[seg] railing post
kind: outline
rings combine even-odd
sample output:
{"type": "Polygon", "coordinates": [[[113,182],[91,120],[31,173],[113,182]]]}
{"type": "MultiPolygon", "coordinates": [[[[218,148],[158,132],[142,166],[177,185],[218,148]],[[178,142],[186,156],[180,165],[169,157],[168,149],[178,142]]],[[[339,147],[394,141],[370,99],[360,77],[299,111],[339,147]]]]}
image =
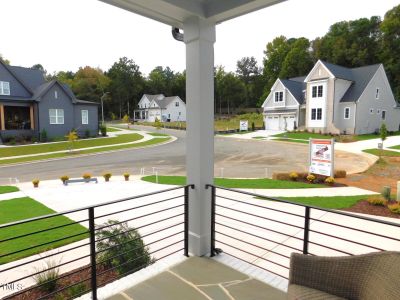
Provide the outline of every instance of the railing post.
{"type": "Polygon", "coordinates": [[[189,257],[189,186],[185,186],[184,189],[184,255],[187,257],[189,257]]]}
{"type": "Polygon", "coordinates": [[[211,186],[211,238],[210,257],[214,257],[215,255],[215,215],[216,197],[216,188],[213,186],[211,186]]]}
{"type": "Polygon", "coordinates": [[[88,210],[89,216],[89,222],[90,244],[90,251],[91,273],[91,278],[92,298],[93,300],[97,300],[97,276],[96,263],[96,259],[95,234],[94,207],[90,207],[88,210]]]}
{"type": "Polygon", "coordinates": [[[304,229],[303,248],[303,254],[308,254],[309,235],[310,216],[310,207],[305,207],[305,212],[304,229]]]}

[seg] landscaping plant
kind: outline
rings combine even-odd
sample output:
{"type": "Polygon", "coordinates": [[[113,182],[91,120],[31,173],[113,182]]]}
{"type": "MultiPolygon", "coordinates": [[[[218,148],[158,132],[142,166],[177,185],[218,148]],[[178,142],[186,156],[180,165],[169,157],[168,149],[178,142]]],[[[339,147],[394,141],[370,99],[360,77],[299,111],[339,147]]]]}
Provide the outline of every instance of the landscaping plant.
{"type": "Polygon", "coordinates": [[[74,143],[78,138],[78,136],[75,130],[71,130],[66,137],[69,143],[69,151],[72,152],[74,148],[74,143]]]}
{"type": "Polygon", "coordinates": [[[372,205],[377,206],[386,206],[388,201],[386,199],[379,195],[380,196],[372,196],[367,199],[367,202],[372,205]]]}
{"type": "Polygon", "coordinates": [[[123,175],[125,179],[125,181],[129,181],[130,174],[128,173],[124,173],[123,175]]]}
{"type": "Polygon", "coordinates": [[[51,260],[47,261],[44,262],[46,266],[40,269],[41,268],[35,268],[35,273],[39,273],[37,275],[33,276],[33,278],[38,286],[40,286],[39,289],[45,292],[52,292],[56,290],[57,283],[57,279],[59,275],[59,270],[55,261],[49,261],[51,260]]]}
{"type": "Polygon", "coordinates": [[[323,181],[327,184],[332,185],[335,183],[335,179],[332,177],[328,177],[323,181]]]}
{"type": "Polygon", "coordinates": [[[296,172],[291,172],[289,175],[290,179],[293,181],[297,181],[297,180],[299,176],[296,172]]]}
{"type": "Polygon", "coordinates": [[[400,203],[398,202],[390,205],[388,205],[389,210],[393,213],[400,214],[400,203]]]}
{"type": "Polygon", "coordinates": [[[40,180],[39,179],[35,179],[31,181],[33,182],[32,183],[35,188],[38,188],[40,180]]]}
{"type": "Polygon", "coordinates": [[[44,128],[40,133],[40,141],[43,142],[47,142],[47,132],[44,128]]]}
{"type": "Polygon", "coordinates": [[[82,176],[83,179],[87,180],[91,179],[92,175],[89,173],[84,173],[82,176]]]}
{"type": "Polygon", "coordinates": [[[315,183],[313,182],[317,179],[316,178],[314,175],[310,174],[306,177],[307,181],[311,182],[309,183],[315,183]]]}
{"type": "Polygon", "coordinates": [[[127,222],[120,223],[118,220],[109,220],[104,224],[97,226],[96,237],[99,241],[97,244],[97,252],[98,250],[97,262],[103,264],[107,268],[114,268],[120,274],[127,274],[135,272],[153,263],[154,261],[151,257],[148,247],[144,243],[140,234],[135,228],[128,226],[127,222]]]}
{"type": "Polygon", "coordinates": [[[103,137],[107,136],[107,128],[103,123],[100,127],[100,132],[103,137]]]}
{"type": "Polygon", "coordinates": [[[104,173],[103,176],[106,182],[110,181],[109,180],[112,176],[112,174],[110,173],[104,173]]]}
{"type": "Polygon", "coordinates": [[[64,175],[60,177],[60,180],[65,184],[66,181],[69,180],[69,176],[65,175],[64,175]]]}

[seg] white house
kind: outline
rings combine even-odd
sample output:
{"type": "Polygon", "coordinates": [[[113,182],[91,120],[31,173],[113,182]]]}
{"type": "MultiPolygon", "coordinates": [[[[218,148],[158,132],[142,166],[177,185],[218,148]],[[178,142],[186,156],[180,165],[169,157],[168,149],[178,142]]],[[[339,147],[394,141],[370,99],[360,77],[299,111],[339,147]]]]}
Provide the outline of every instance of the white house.
{"type": "Polygon", "coordinates": [[[165,97],[163,94],[153,95],[144,94],[138,104],[139,109],[135,111],[135,121],[151,122],[155,122],[156,118],[162,122],[169,122],[186,121],[186,105],[179,96],[165,97]]]}
{"type": "Polygon", "coordinates": [[[344,134],[366,134],[378,131],[382,123],[385,123],[389,131],[396,131],[400,129],[400,110],[391,90],[383,65],[379,64],[350,69],[319,60],[307,76],[285,79],[277,79],[263,105],[266,129],[273,130],[292,130],[296,128],[312,130],[323,133],[344,134]]]}

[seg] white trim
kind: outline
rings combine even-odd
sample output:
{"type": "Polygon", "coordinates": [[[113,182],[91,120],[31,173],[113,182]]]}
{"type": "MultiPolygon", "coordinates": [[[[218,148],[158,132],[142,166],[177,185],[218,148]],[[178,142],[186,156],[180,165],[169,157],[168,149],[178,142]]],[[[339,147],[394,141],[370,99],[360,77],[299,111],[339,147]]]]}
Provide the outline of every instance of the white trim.
{"type": "Polygon", "coordinates": [[[274,103],[285,103],[284,91],[282,90],[276,90],[278,91],[274,91],[273,94],[274,103]],[[278,100],[277,102],[276,98],[276,94],[277,94],[279,93],[278,99],[280,99],[280,94],[282,94],[282,100],[278,100]]]}
{"type": "Polygon", "coordinates": [[[1,90],[0,95],[2,95],[9,96],[11,93],[10,82],[6,81],[0,81],[0,92],[1,90]],[[5,89],[4,87],[7,83],[8,88],[6,89],[8,89],[8,93],[5,93],[5,89]]]}
{"type": "Polygon", "coordinates": [[[88,125],[89,123],[89,111],[87,110],[81,110],[81,121],[82,125],[88,125]],[[86,115],[84,119],[84,116],[84,112],[86,112],[86,115]]]}
{"type": "Polygon", "coordinates": [[[344,119],[347,120],[351,118],[351,108],[349,107],[345,107],[344,110],[344,119]],[[348,110],[348,116],[346,119],[346,110],[348,110]]]}
{"type": "Polygon", "coordinates": [[[54,109],[50,108],[49,111],[49,121],[50,125],[62,125],[66,122],[65,121],[64,109],[54,109]],[[50,113],[52,112],[56,113],[53,115],[50,113]],[[55,117],[55,122],[54,120],[55,117]],[[52,120],[53,118],[53,122],[52,120]]]}
{"type": "Polygon", "coordinates": [[[375,99],[378,100],[380,99],[380,88],[378,87],[376,87],[375,92],[375,99]]]}
{"type": "Polygon", "coordinates": [[[386,121],[387,119],[387,110],[381,110],[381,119],[382,121],[386,121]],[[385,117],[383,120],[383,112],[385,112],[385,117]]]}
{"type": "Polygon", "coordinates": [[[323,63],[321,60],[318,60],[317,62],[312,69],[308,74],[304,81],[305,82],[309,82],[309,81],[311,74],[313,74],[316,68],[321,65],[324,67],[330,76],[331,78],[335,78],[335,77],[331,72],[323,63]]]}

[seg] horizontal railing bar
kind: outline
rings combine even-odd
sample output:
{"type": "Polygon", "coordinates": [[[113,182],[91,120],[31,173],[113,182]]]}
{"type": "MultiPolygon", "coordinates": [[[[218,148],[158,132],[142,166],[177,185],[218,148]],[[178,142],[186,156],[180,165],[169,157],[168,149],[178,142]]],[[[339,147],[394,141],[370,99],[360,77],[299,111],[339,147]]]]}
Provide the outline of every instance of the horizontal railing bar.
{"type": "Polygon", "coordinates": [[[236,209],[221,205],[216,205],[216,207],[223,207],[223,208],[238,212],[244,214],[256,217],[273,222],[274,222],[288,226],[294,227],[299,229],[303,229],[303,227],[299,226],[284,222],[280,221],[265,217],[254,214],[248,212],[244,212],[236,209]]]}
{"type": "Polygon", "coordinates": [[[183,242],[185,240],[180,240],[180,241],[170,244],[159,249],[155,251],[151,252],[147,253],[149,254],[142,255],[133,259],[127,260],[127,261],[123,263],[108,269],[105,271],[98,273],[97,276],[101,276],[101,275],[111,271],[117,268],[127,264],[131,262],[139,259],[147,255],[152,255],[152,254],[167,248],[179,243],[183,242]]]}
{"type": "Polygon", "coordinates": [[[230,217],[229,217],[216,213],[216,215],[222,217],[236,221],[252,226],[265,230],[269,231],[286,236],[292,238],[302,241],[304,240],[295,236],[284,233],[271,229],[257,225],[244,221],[240,220],[230,217]]]}
{"type": "Polygon", "coordinates": [[[42,297],[35,299],[37,300],[41,300],[46,299],[55,295],[76,285],[80,284],[91,279],[91,277],[87,277],[89,278],[84,279],[70,285],[64,287],[60,289],[46,295],[42,297]]]}
{"type": "Polygon", "coordinates": [[[339,252],[347,255],[353,256],[354,254],[341,250],[334,248],[318,243],[310,241],[309,240],[309,244],[313,244],[319,246],[323,248],[325,248],[335,251],[335,252],[339,252]]]}
{"type": "Polygon", "coordinates": [[[239,200],[223,196],[217,195],[215,196],[218,198],[220,198],[236,202],[261,208],[274,211],[299,217],[304,218],[304,215],[301,215],[281,210],[268,207],[262,206],[263,205],[254,204],[239,200]]]}
{"type": "Polygon", "coordinates": [[[33,277],[41,273],[49,271],[71,263],[81,260],[90,256],[91,255],[87,255],[80,257],[63,263],[55,266],[50,267],[32,274],[22,277],[7,283],[10,284],[17,283],[18,281],[26,279],[30,277],[33,277]]]}
{"type": "Polygon", "coordinates": [[[266,261],[279,266],[286,269],[288,269],[290,268],[286,266],[281,264],[268,259],[264,258],[260,256],[247,251],[234,246],[230,245],[226,243],[216,239],[216,241],[220,243],[228,246],[237,250],[248,254],[258,258],[266,261]]]}
{"type": "Polygon", "coordinates": [[[264,237],[262,237],[256,234],[250,233],[246,231],[241,230],[227,225],[217,222],[216,223],[216,224],[229,228],[230,228],[233,230],[241,232],[258,238],[265,240],[269,242],[276,243],[274,244],[289,248],[293,250],[300,251],[300,252],[303,250],[290,246],[286,245],[280,242],[275,241],[264,237]]]}
{"type": "Polygon", "coordinates": [[[1,258],[12,255],[18,253],[22,252],[36,248],[47,245],[57,242],[61,241],[78,236],[90,233],[88,232],[84,232],[82,233],[76,234],[62,238],[48,242],[33,246],[20,250],[2,255],[0,255],[0,259],[1,258]]]}
{"type": "Polygon", "coordinates": [[[264,270],[268,272],[278,276],[285,279],[288,279],[288,277],[287,277],[275,272],[268,269],[255,264],[251,262],[249,262],[232,254],[228,252],[224,251],[224,253],[237,259],[254,266],[264,270]]]}
{"type": "Polygon", "coordinates": [[[149,196],[170,192],[176,190],[182,189],[185,187],[191,187],[195,186],[191,184],[189,185],[176,187],[163,190],[145,194],[140,195],[106,202],[96,205],[88,206],[70,210],[60,212],[32,218],[14,222],[4,224],[0,225],[0,230],[4,228],[12,226],[26,223],[39,220],[50,218],[63,215],[69,214],[82,211],[87,210],[90,208],[95,208],[104,206],[136,199],[141,198],[149,197],[149,196]]]}
{"type": "MultiPolygon", "coordinates": [[[[372,218],[340,211],[333,210],[310,205],[305,205],[303,204],[277,198],[269,197],[260,194],[252,193],[240,190],[222,187],[209,184],[207,184],[206,187],[214,187],[218,189],[252,196],[259,197],[278,202],[295,205],[295,206],[306,207],[335,214],[361,219],[369,221],[388,225],[398,227],[400,227],[400,224],[383,220],[376,219],[372,218]]],[[[253,204],[249,203],[247,204],[251,205],[253,204]]]]}
{"type": "Polygon", "coordinates": [[[312,232],[326,236],[328,236],[337,239],[342,240],[347,242],[356,244],[362,246],[370,248],[381,251],[384,251],[384,249],[379,248],[369,245],[359,242],[355,241],[340,237],[326,233],[321,232],[316,230],[311,230],[311,229],[308,231],[312,232]]]}
{"type": "MultiPolygon", "coordinates": [[[[179,234],[183,233],[185,231],[181,231],[176,233],[175,233],[157,240],[147,244],[143,244],[143,245],[134,249],[131,249],[124,252],[118,254],[114,256],[109,258],[107,256],[107,261],[111,260],[117,257],[119,257],[130,252],[132,252],[138,250],[142,248],[148,247],[148,246],[156,243],[166,239],[170,238],[179,234]]],[[[96,265],[102,264],[104,262],[98,262],[100,263],[96,263],[96,265]]],[[[99,252],[95,253],[97,254],[101,253],[99,252]]]]}
{"type": "Polygon", "coordinates": [[[43,260],[52,256],[57,255],[74,250],[82,247],[90,245],[90,243],[85,243],[85,244],[73,247],[62,251],[47,255],[47,256],[37,258],[28,262],[23,263],[7,268],[3,270],[0,270],[0,272],[3,272],[11,270],[16,268],[22,266],[35,262],[41,260],[43,260]]]}
{"type": "MultiPolygon", "coordinates": [[[[185,222],[181,222],[179,223],[178,223],[169,227],[161,229],[157,231],[152,232],[148,234],[144,235],[141,236],[142,240],[144,238],[160,232],[170,229],[179,225],[183,225],[184,223],[185,222]]],[[[107,248],[100,251],[97,251],[96,254],[99,254],[106,251],[116,247],[119,247],[126,244],[140,239],[140,237],[139,237],[135,239],[134,239],[118,244],[112,246],[107,248]]]]}
{"type": "Polygon", "coordinates": [[[136,230],[152,225],[165,221],[171,219],[184,215],[184,213],[176,215],[167,218],[143,225],[129,230],[124,231],[117,234],[111,235],[107,237],[102,238],[95,241],[96,243],[103,240],[120,235],[136,230]]]}
{"type": "Polygon", "coordinates": [[[176,208],[185,206],[182,204],[181,204],[168,208],[154,212],[153,212],[143,215],[133,218],[122,221],[109,225],[107,225],[99,227],[96,228],[95,231],[101,230],[105,228],[111,227],[117,225],[130,221],[131,221],[145,217],[152,215],[170,210],[176,208]]]}
{"type": "Polygon", "coordinates": [[[246,244],[259,248],[268,252],[270,252],[286,258],[289,259],[291,258],[287,255],[281,254],[273,250],[268,249],[260,246],[253,243],[248,242],[237,238],[227,234],[220,232],[216,230],[215,232],[222,235],[226,236],[230,238],[246,244]]]}
{"type": "Polygon", "coordinates": [[[120,213],[145,207],[161,203],[173,200],[180,198],[181,198],[185,195],[178,195],[180,196],[173,197],[150,203],[134,207],[118,211],[102,215],[98,216],[97,216],[93,219],[96,219],[112,215],[120,213]]]}
{"type": "Polygon", "coordinates": [[[331,222],[318,219],[310,218],[310,220],[311,220],[323,223],[340,227],[364,233],[369,234],[376,236],[389,239],[400,242],[400,239],[399,239],[392,237],[383,235],[378,233],[374,233],[366,230],[356,228],[344,225],[331,222]]]}
{"type": "Polygon", "coordinates": [[[24,237],[32,235],[49,231],[73,225],[88,221],[88,219],[86,219],[84,220],[78,221],[62,225],[45,229],[43,230],[38,231],[25,234],[9,238],[1,240],[0,239],[0,243],[1,243],[13,240],[24,237]]]}

